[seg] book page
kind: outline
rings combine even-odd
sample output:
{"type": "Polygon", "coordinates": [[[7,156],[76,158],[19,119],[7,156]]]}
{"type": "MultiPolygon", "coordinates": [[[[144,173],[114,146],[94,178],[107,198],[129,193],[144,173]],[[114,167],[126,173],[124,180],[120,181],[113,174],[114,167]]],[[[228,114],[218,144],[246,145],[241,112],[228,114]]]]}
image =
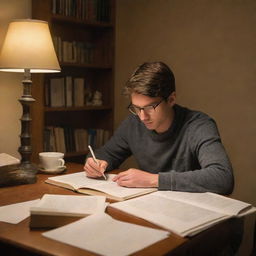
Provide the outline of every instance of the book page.
{"type": "Polygon", "coordinates": [[[106,182],[94,185],[87,185],[87,188],[89,188],[101,191],[107,194],[122,198],[129,198],[130,196],[134,196],[142,194],[141,193],[145,194],[148,192],[156,191],[156,189],[154,188],[131,188],[119,186],[116,182],[110,181],[108,182],[106,182]]]}
{"type": "Polygon", "coordinates": [[[169,198],[174,200],[178,200],[184,202],[198,206],[211,210],[215,211],[232,216],[237,215],[244,209],[250,208],[251,205],[247,203],[227,197],[213,193],[208,192],[206,193],[191,193],[187,192],[169,191],[159,191],[159,195],[161,195],[164,197],[169,198]]]}
{"type": "Polygon", "coordinates": [[[121,198],[126,198],[137,195],[144,194],[158,190],[155,188],[129,188],[120,186],[115,182],[111,180],[117,175],[113,174],[106,174],[107,180],[101,179],[95,179],[86,177],[85,172],[78,172],[80,173],[68,174],[49,178],[49,180],[57,181],[59,182],[68,184],[74,187],[76,190],[80,188],[89,188],[95,190],[101,191],[107,194],[113,195],[113,196],[121,198]]]}
{"type": "Polygon", "coordinates": [[[0,221],[1,221],[13,224],[17,224],[28,217],[29,217],[30,213],[29,208],[37,204],[36,203],[40,200],[39,199],[33,200],[19,203],[3,206],[0,207],[0,221]]]}
{"type": "Polygon", "coordinates": [[[83,216],[92,214],[97,213],[104,212],[106,207],[106,202],[105,204],[106,197],[102,196],[93,196],[65,195],[61,195],[45,194],[39,202],[34,206],[30,208],[30,213],[67,213],[71,214],[78,216],[83,216]]]}
{"type": "Polygon", "coordinates": [[[169,198],[163,197],[159,192],[155,192],[150,194],[126,201],[111,204],[110,206],[144,219],[149,221],[171,231],[183,236],[190,234],[190,232],[194,231],[198,228],[199,230],[206,226],[209,226],[213,221],[220,220],[227,218],[224,214],[202,208],[182,202],[177,201],[169,198]]]}
{"type": "MultiPolygon", "coordinates": [[[[102,179],[98,179],[88,178],[85,173],[86,172],[80,172],[76,173],[61,175],[48,178],[50,180],[51,180],[63,183],[68,184],[77,190],[77,189],[85,187],[85,188],[91,185],[101,184],[102,183],[106,182],[106,181],[102,179]]],[[[115,175],[113,174],[108,174],[107,177],[107,181],[111,181],[115,175]]]]}
{"type": "Polygon", "coordinates": [[[148,246],[168,237],[169,232],[141,226],[124,222],[118,221],[106,214],[95,214],[57,229],[43,233],[43,236],[86,250],[102,255],[109,256],[118,256],[129,255],[148,246]]]}
{"type": "Polygon", "coordinates": [[[0,153],[0,167],[10,165],[16,164],[20,163],[20,160],[8,154],[4,153],[0,153]]]}

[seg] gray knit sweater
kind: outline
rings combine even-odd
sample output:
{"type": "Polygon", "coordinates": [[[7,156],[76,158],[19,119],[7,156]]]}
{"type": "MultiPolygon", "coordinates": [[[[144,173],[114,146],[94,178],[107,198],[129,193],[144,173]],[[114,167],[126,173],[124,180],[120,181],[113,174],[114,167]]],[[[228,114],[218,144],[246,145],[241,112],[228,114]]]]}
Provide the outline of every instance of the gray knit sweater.
{"type": "Polygon", "coordinates": [[[123,161],[132,154],[136,159],[140,169],[152,173],[159,174],[159,190],[170,190],[194,192],[204,192],[208,191],[223,194],[231,194],[234,184],[232,167],[221,141],[219,133],[216,124],[213,119],[201,112],[193,111],[178,105],[174,105],[175,117],[171,126],[166,132],[159,134],[153,131],[147,129],[137,116],[131,115],[123,121],[110,140],[102,147],[96,151],[96,158],[105,160],[109,163],[108,170],[118,168],[123,161]]]}

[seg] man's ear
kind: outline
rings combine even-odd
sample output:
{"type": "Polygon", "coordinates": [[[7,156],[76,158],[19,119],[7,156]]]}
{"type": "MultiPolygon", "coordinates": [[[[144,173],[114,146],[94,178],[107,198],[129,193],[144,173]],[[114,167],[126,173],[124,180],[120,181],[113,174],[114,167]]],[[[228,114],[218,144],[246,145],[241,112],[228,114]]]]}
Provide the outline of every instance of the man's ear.
{"type": "Polygon", "coordinates": [[[167,99],[168,104],[172,107],[173,106],[176,104],[176,92],[175,91],[171,93],[167,99]]]}

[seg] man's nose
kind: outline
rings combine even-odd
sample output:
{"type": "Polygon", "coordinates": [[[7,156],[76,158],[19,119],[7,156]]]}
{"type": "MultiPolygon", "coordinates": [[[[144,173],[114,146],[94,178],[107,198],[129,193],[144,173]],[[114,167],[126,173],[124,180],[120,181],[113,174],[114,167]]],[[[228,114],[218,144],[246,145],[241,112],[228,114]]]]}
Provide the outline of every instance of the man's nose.
{"type": "Polygon", "coordinates": [[[141,109],[139,115],[140,120],[143,121],[147,120],[149,116],[144,109],[141,109]]]}

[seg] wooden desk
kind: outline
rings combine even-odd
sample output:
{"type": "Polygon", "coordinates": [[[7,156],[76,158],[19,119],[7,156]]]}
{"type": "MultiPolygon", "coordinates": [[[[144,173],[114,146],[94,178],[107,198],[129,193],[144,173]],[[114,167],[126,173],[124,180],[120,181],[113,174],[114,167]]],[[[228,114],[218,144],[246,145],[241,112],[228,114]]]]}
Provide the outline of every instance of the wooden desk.
{"type": "MultiPolygon", "coordinates": [[[[95,255],[95,254],[52,240],[45,238],[41,234],[44,230],[29,230],[29,218],[28,218],[16,225],[0,222],[0,248],[1,252],[6,251],[6,255],[15,255],[19,256],[40,255],[78,256],[95,255]]],[[[241,225],[239,219],[230,219],[209,229],[190,239],[182,238],[174,234],[167,238],[157,243],[138,252],[134,255],[171,255],[216,255],[230,240],[234,231],[241,225]]],[[[52,194],[59,194],[74,195],[75,192],[47,184],[43,181],[50,175],[38,174],[38,178],[37,183],[10,187],[0,188],[0,206],[26,201],[41,198],[45,193],[52,194]]],[[[107,213],[113,217],[120,220],[147,226],[152,227],[157,227],[148,222],[130,215],[122,213],[114,209],[107,209],[107,213]]],[[[76,164],[67,164],[68,169],[68,173],[82,171],[82,165],[76,164]]]]}

